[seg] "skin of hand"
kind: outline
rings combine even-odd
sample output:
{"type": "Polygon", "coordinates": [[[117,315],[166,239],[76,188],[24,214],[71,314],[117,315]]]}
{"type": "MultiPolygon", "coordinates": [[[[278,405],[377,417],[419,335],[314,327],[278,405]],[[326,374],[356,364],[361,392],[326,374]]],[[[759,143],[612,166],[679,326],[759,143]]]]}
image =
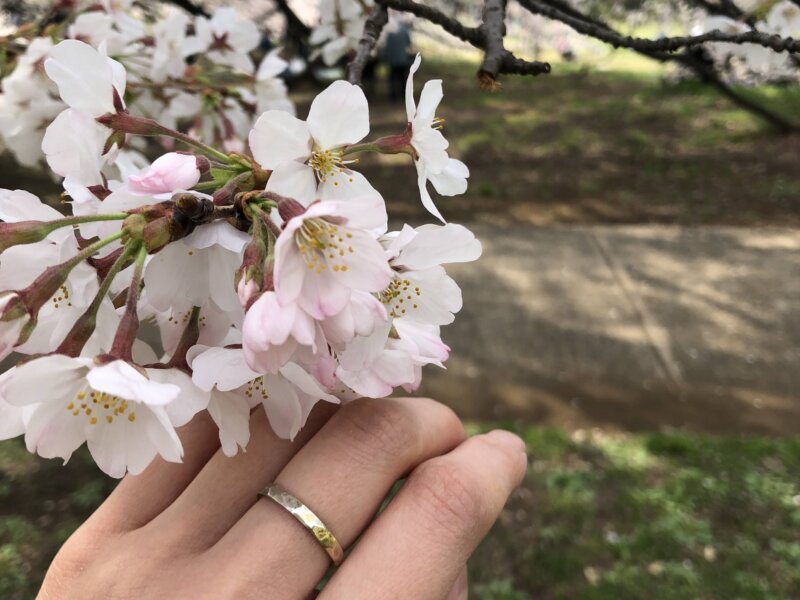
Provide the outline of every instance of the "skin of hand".
{"type": "Polygon", "coordinates": [[[219,449],[216,427],[205,412],[179,431],[186,452],[182,464],[155,461],[142,475],[126,477],[98,510],[66,542],[49,569],[38,598],[45,600],[80,599],[261,599],[380,600],[385,599],[452,600],[467,598],[466,562],[524,476],[527,462],[524,443],[516,435],[500,430],[468,438],[460,421],[450,409],[428,398],[357,400],[337,409],[323,404],[314,409],[305,428],[292,443],[275,437],[262,410],[251,418],[251,440],[246,451],[228,459],[219,449]],[[282,485],[316,513],[350,552],[319,595],[314,590],[330,566],[330,559],[312,535],[281,506],[257,493],[274,481],[282,485]],[[389,505],[376,517],[380,505],[397,480],[408,479],[389,505]]]}

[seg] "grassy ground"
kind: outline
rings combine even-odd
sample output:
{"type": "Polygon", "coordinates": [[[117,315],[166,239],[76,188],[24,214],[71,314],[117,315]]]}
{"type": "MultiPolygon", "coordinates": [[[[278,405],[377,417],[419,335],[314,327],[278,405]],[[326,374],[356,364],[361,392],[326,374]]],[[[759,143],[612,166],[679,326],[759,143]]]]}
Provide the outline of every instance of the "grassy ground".
{"type": "MultiPolygon", "coordinates": [[[[557,430],[529,427],[518,429],[527,442],[532,464],[523,485],[471,562],[472,596],[478,600],[515,600],[561,598],[616,599],[648,597],[657,600],[694,598],[713,599],[788,599],[800,597],[800,488],[796,475],[800,470],[800,440],[746,439],[672,433],[609,436],[597,433],[567,435],[557,430]]],[[[66,467],[28,455],[18,442],[0,443],[0,599],[13,600],[32,598],[52,555],[70,532],[113,487],[81,454],[66,467]]]]}

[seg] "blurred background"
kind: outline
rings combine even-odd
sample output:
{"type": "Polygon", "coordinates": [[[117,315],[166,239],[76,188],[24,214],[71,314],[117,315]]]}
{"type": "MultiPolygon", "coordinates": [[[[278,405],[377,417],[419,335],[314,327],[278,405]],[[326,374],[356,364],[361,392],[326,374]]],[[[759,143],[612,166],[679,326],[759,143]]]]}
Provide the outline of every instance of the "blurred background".
{"type": "MultiPolygon", "coordinates": [[[[552,74],[536,77],[503,76],[500,91],[480,92],[474,75],[482,56],[433,25],[409,18],[413,50],[424,53],[418,82],[441,77],[445,95],[440,110],[451,152],[472,170],[466,195],[436,201],[446,218],[472,228],[485,246],[480,262],[448,270],[464,290],[464,309],[443,335],[453,352],[446,371],[428,368],[421,393],[450,404],[475,432],[500,425],[520,433],[529,445],[531,467],[525,482],[471,562],[472,598],[518,600],[533,598],[800,598],[800,164],[800,134],[783,133],[681,68],[583,38],[562,24],[511,12],[507,44],[520,55],[552,62],[552,74]]],[[[0,598],[33,598],[47,564],[63,540],[114,486],[80,453],[66,467],[28,454],[19,440],[0,443],[0,598]]],[[[692,6],[669,2],[589,3],[587,8],[624,31],[652,37],[684,31],[692,25],[692,6]]],[[[369,156],[360,169],[385,197],[396,224],[428,222],[405,156],[369,156]]],[[[737,93],[800,125],[800,89],[795,80],[763,81],[731,75],[728,80],[737,93]]],[[[399,133],[406,121],[404,104],[390,99],[389,68],[379,62],[366,82],[374,136],[399,133]]],[[[345,70],[304,59],[288,83],[302,119],[314,94],[345,70]]],[[[61,190],[43,171],[18,167],[10,156],[0,158],[0,186],[57,198],[61,190]]],[[[272,44],[281,44],[287,18],[278,5],[266,2],[225,2],[266,25],[272,44]]],[[[288,3],[301,23],[312,27],[318,17],[313,1],[288,3]]],[[[475,2],[457,2],[448,8],[467,20],[475,17],[475,2]]],[[[3,2],[8,22],[32,3],[3,2]]]]}

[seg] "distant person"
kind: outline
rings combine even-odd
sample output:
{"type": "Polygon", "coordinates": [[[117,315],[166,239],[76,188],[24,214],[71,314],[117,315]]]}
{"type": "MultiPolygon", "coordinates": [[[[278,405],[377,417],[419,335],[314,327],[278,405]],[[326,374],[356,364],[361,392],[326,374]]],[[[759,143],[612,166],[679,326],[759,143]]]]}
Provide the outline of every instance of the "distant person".
{"type": "Polygon", "coordinates": [[[405,85],[413,59],[410,49],[411,45],[410,28],[407,22],[400,20],[396,26],[387,32],[383,54],[383,58],[389,69],[389,78],[390,100],[395,101],[401,101],[404,97],[404,91],[405,85]]]}

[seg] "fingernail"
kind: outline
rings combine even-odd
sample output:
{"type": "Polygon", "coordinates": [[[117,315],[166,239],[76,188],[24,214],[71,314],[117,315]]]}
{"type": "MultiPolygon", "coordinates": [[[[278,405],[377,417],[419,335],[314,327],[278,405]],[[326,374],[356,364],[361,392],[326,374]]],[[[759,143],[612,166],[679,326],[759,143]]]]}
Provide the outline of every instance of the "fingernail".
{"type": "Polygon", "coordinates": [[[519,452],[524,453],[526,450],[525,442],[518,436],[506,430],[498,429],[485,434],[497,442],[505,445],[519,452]]]}

